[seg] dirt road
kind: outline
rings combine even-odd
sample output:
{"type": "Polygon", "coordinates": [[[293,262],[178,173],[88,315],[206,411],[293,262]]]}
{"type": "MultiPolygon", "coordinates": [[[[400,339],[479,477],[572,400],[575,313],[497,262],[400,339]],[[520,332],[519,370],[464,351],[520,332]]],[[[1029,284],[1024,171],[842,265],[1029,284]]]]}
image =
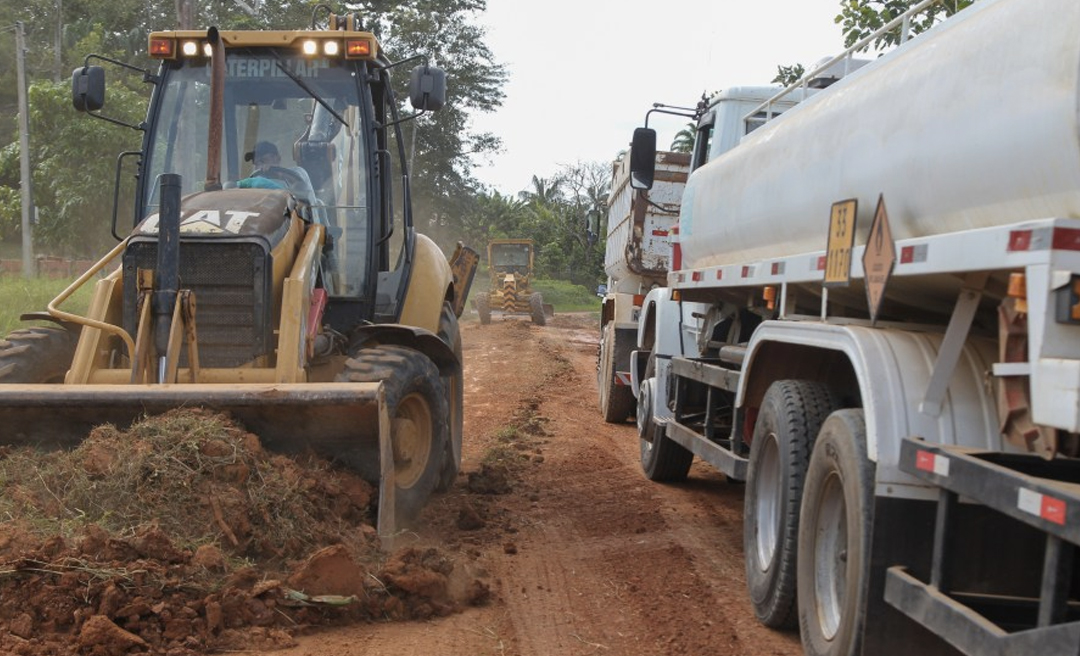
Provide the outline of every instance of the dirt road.
{"type": "Polygon", "coordinates": [[[797,636],[768,630],[758,624],[746,599],[742,557],[742,490],[706,466],[695,463],[688,483],[662,486],[646,481],[640,471],[635,427],[605,424],[597,411],[595,368],[597,331],[590,315],[560,316],[543,328],[517,319],[497,319],[486,327],[474,322],[463,324],[466,371],[465,451],[462,473],[450,492],[437,499],[424,513],[424,527],[398,537],[398,544],[438,545],[453,556],[457,572],[486,580],[492,589],[489,603],[424,623],[389,623],[323,630],[298,638],[298,647],[272,653],[282,656],[351,655],[532,656],[700,654],[778,656],[801,654],[797,636]],[[506,478],[486,464],[509,463],[506,478]]]}

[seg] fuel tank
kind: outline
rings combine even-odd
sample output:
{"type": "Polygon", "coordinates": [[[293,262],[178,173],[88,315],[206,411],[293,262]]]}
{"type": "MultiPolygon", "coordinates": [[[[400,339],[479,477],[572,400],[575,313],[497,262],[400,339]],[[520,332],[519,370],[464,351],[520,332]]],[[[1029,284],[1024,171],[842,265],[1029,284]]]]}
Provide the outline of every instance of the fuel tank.
{"type": "Polygon", "coordinates": [[[691,174],[679,218],[684,270],[825,250],[831,206],[836,201],[852,198],[859,200],[856,244],[864,244],[879,193],[885,198],[894,238],[898,240],[1049,217],[1080,217],[1080,4],[1074,0],[981,0],[947,21],[871,63],[745,137],[739,145],[691,174]]]}

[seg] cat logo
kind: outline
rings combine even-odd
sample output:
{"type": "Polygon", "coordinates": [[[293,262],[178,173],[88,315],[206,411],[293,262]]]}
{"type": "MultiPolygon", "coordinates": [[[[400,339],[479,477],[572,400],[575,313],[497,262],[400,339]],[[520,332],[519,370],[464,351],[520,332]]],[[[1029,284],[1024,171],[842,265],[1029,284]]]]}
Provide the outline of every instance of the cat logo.
{"type": "MultiPolygon", "coordinates": [[[[224,211],[214,210],[198,210],[181,220],[180,230],[181,234],[219,234],[224,233],[239,234],[248,219],[258,216],[257,212],[229,210],[224,211]]],[[[152,235],[158,233],[159,215],[155,213],[146,219],[139,230],[141,234],[152,235]]]]}

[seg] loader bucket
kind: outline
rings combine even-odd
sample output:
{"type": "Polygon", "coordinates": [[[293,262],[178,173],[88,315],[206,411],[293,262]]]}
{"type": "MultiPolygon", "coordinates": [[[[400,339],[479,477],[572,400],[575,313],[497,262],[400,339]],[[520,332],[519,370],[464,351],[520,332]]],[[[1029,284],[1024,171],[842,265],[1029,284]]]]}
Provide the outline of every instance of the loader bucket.
{"type": "Polygon", "coordinates": [[[143,417],[182,407],[200,407],[229,413],[258,437],[267,450],[289,454],[314,453],[346,467],[380,488],[379,535],[390,536],[394,530],[393,492],[394,486],[389,424],[381,383],[330,383],[264,384],[69,385],[0,385],[0,444],[50,449],[76,447],[94,427],[108,422],[122,428],[143,417]]]}

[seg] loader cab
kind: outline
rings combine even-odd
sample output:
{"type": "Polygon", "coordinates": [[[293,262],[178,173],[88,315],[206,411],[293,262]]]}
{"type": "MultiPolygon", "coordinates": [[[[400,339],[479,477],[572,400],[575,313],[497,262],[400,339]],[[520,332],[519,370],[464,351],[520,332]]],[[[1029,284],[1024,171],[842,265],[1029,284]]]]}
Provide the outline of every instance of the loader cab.
{"type": "MultiPolygon", "coordinates": [[[[208,160],[212,142],[212,40],[219,35],[224,45],[223,112],[220,128],[220,188],[278,190],[288,192],[288,207],[307,222],[325,226],[327,236],[319,283],[331,297],[326,316],[330,324],[347,328],[363,323],[397,321],[408,282],[414,237],[404,143],[398,105],[391,82],[390,63],[380,55],[377,42],[371,33],[348,30],[272,32],[219,32],[211,31],[157,32],[150,34],[150,53],[161,61],[148,110],[136,192],[133,227],[159,211],[158,181],[165,172],[181,175],[183,197],[217,190],[208,185],[208,160]],[[260,157],[271,149],[275,158],[260,157]]],[[[185,234],[184,239],[239,239],[251,230],[245,225],[246,207],[208,209],[205,235],[185,234]]],[[[421,111],[439,109],[445,97],[445,78],[439,70],[423,66],[414,71],[409,98],[421,111]]],[[[104,101],[103,83],[84,75],[85,110],[99,109],[104,101]]],[[[77,108],[80,82],[75,83],[77,108]]],[[[261,235],[273,242],[275,235],[261,235]]]]}

